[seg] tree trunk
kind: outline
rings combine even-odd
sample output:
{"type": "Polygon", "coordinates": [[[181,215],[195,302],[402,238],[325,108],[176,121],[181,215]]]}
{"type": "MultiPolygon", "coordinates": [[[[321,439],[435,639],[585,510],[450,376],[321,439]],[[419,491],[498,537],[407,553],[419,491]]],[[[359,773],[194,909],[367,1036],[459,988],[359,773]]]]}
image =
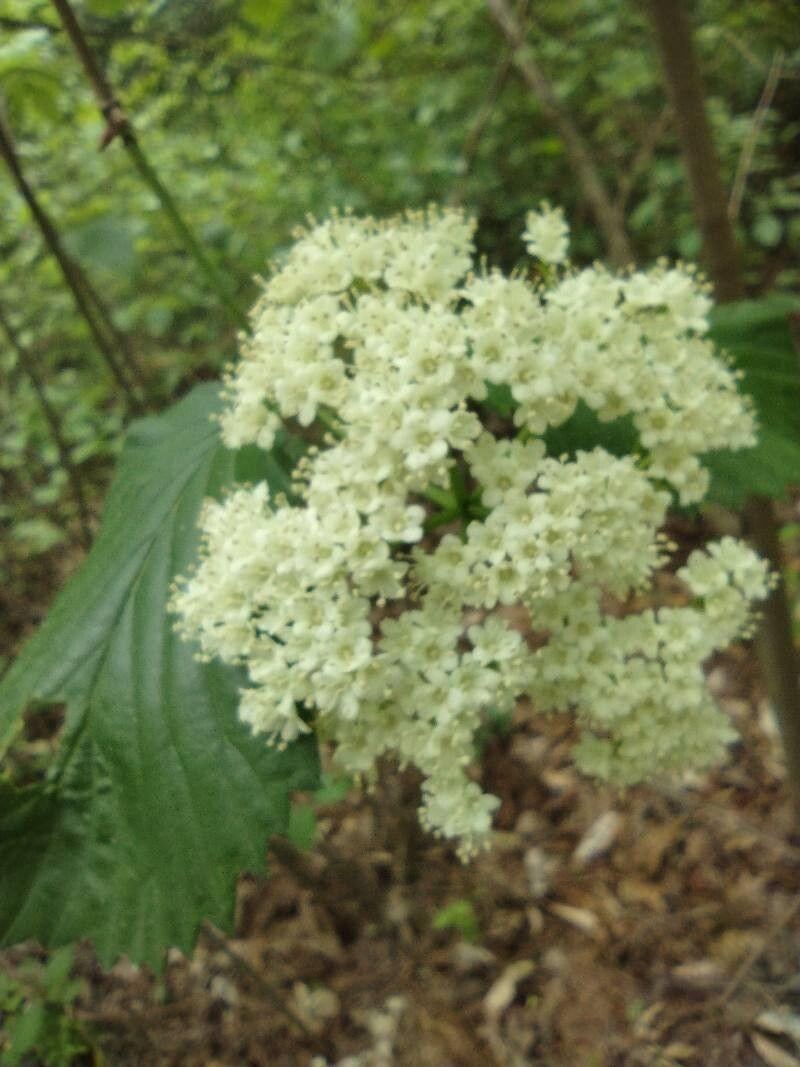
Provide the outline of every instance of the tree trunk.
{"type": "MultiPolygon", "coordinates": [[[[667,88],[673,106],[684,162],[687,170],[696,220],[701,233],[704,258],[719,302],[735,301],[746,295],[738,247],[727,211],[727,197],[705,105],[705,97],[688,14],[684,0],[650,0],[649,7],[667,88]]],[[[789,605],[782,577],[782,561],[772,501],[754,496],[747,501],[744,513],[747,530],[760,553],[768,559],[781,581],[765,605],[759,642],[761,661],[770,698],[778,716],[784,747],[788,775],[800,813],[800,674],[789,605]]]]}

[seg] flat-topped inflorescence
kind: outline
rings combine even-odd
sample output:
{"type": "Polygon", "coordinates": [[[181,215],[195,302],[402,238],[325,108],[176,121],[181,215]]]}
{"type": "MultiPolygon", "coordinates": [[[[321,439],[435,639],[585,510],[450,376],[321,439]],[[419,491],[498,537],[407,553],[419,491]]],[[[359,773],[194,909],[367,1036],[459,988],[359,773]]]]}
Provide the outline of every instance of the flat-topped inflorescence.
{"type": "Polygon", "coordinates": [[[603,612],[605,599],[648,590],[669,555],[661,529],[673,492],[683,504],[701,500],[709,479],[698,457],[709,451],[755,443],[752,406],[737,390],[736,376],[705,337],[710,296],[691,268],[666,265],[616,276],[600,264],[579,271],[565,264],[568,234],[562,212],[545,207],[529,214],[524,240],[547,265],[510,276],[473,266],[473,221],[460,211],[432,209],[382,221],[336,215],[302,233],[256,305],[241,361],[228,372],[222,434],[226,445],[271,447],[283,419],[321,432],[293,473],[297,499],[271,501],[265,484],[238,489],[202,512],[203,546],[196,571],[180,583],[172,601],[181,629],[207,655],[247,666],[250,685],[242,691],[240,715],[273,743],[284,744],[313,727],[335,744],[336,761],[349,773],[370,778],[384,753],[417,766],[424,775],[422,821],[468,855],[486,839],[497,802],[470,779],[475,734],[488,710],[511,711],[523,695],[539,709],[573,710],[584,731],[575,753],[581,768],[624,784],[718,759],[733,732],[706,689],[702,661],[751,627],[751,604],[769,589],[767,567],[747,547],[729,537],[693,554],[679,574],[695,598],[689,606],[652,608],[620,617],[603,612]],[[604,419],[630,416],[642,446],[636,455],[616,457],[599,448],[556,459],[547,455],[541,434],[569,418],[580,400],[604,419]],[[488,389],[502,389],[510,399],[510,419],[486,416],[488,389]],[[513,605],[526,626],[509,623],[513,605]]]}

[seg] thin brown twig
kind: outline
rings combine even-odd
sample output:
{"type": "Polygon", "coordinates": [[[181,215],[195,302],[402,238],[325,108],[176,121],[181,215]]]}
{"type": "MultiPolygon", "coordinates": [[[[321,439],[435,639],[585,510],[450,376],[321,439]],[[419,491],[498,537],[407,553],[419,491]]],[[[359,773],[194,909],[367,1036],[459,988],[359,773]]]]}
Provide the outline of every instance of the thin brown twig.
{"type": "Polygon", "coordinates": [[[727,210],[731,220],[735,221],[739,216],[746,183],[749,175],[758,138],[782,74],[782,70],[785,57],[783,50],[778,49],[775,53],[758,103],[743,143],[738,161],[727,210]]]}
{"type": "Polygon", "coordinates": [[[51,32],[58,32],[59,27],[42,20],[32,19],[23,19],[6,16],[0,16],[0,28],[10,31],[25,31],[33,29],[44,29],[51,32]]]}
{"type": "Polygon", "coordinates": [[[172,193],[162,180],[143,150],[135,130],[92,50],[68,0],[52,0],[65,31],[84,70],[106,124],[100,143],[101,150],[107,147],[114,139],[119,138],[140,176],[158,200],[185,248],[205,276],[218,298],[238,325],[245,330],[249,327],[246,317],[231,295],[225,278],[208,256],[184,218],[172,193]]]}
{"type": "Polygon", "coordinates": [[[758,946],[753,949],[744,959],[721,994],[710,1004],[708,1008],[720,1009],[728,1003],[740,988],[747,976],[782,932],[791,922],[800,911],[800,896],[797,896],[791,903],[773,923],[758,946]]]}
{"type": "Polygon", "coordinates": [[[290,841],[278,834],[273,834],[268,842],[270,850],[283,866],[296,880],[303,887],[314,891],[318,890],[321,880],[319,873],[314,870],[307,857],[294,846],[290,841]]]}
{"type": "Polygon", "coordinates": [[[269,839],[270,852],[301,885],[312,891],[318,901],[323,901],[340,936],[346,938],[352,937],[366,920],[376,920],[381,911],[381,895],[373,872],[364,865],[355,865],[339,856],[323,841],[318,843],[316,851],[326,862],[326,868],[316,871],[309,859],[284,837],[276,834],[269,839]]]}
{"type": "Polygon", "coordinates": [[[769,845],[781,851],[782,855],[793,862],[800,860],[800,846],[792,843],[780,831],[759,825],[740,811],[698,794],[688,794],[679,786],[672,787],[662,784],[659,791],[668,800],[681,808],[682,813],[681,818],[699,822],[703,818],[715,823],[721,832],[733,831],[758,836],[760,845],[769,845]]]}
{"type": "Polygon", "coordinates": [[[152,408],[158,406],[156,399],[148,388],[137,362],[128,335],[118,328],[115,322],[109,306],[100,293],[88,280],[86,274],[78,264],[74,264],[77,278],[84,288],[88,298],[96,309],[111,339],[133,379],[138,383],[139,387],[148,400],[148,407],[152,408]]]}
{"type": "Polygon", "coordinates": [[[694,211],[702,238],[703,253],[717,300],[723,302],[743,299],[745,292],[740,265],[740,252],[725,209],[726,193],[705,103],[705,91],[693,42],[689,6],[682,0],[650,0],[648,4],[656,45],[664,74],[665,87],[673,108],[676,129],[686,172],[694,211]]]}
{"type": "Polygon", "coordinates": [[[0,327],[5,334],[9,343],[17,354],[23,371],[29,378],[57,449],[60,464],[68,477],[77,508],[81,542],[85,548],[91,544],[91,519],[80,472],[71,459],[69,446],[63,433],[59,416],[47,396],[44,380],[40,374],[33,353],[25,346],[2,308],[0,306],[0,327]]]}
{"type": "Polygon", "coordinates": [[[656,119],[649,127],[628,166],[619,179],[616,198],[616,205],[619,212],[624,214],[630,196],[637,178],[646,168],[649,164],[661,139],[672,121],[672,111],[671,107],[667,102],[656,119]]]}
{"type": "Polygon", "coordinates": [[[742,39],[733,32],[727,26],[720,26],[719,30],[721,34],[732,47],[752,66],[758,70],[765,73],[767,69],[766,65],[761,58],[745,45],[742,39]]]}
{"type": "Polygon", "coordinates": [[[590,206],[608,249],[609,259],[618,268],[629,266],[635,259],[628,235],[624,215],[618,210],[607,189],[589,145],[567,109],[560,101],[551,82],[539,65],[530,49],[526,47],[525,35],[519,22],[506,0],[487,0],[488,10],[511,48],[513,63],[537,100],[541,109],[558,131],[583,192],[590,206]]]}
{"type": "Polygon", "coordinates": [[[451,205],[458,205],[463,199],[466,183],[477,155],[479,147],[493,113],[506,85],[513,66],[513,48],[508,48],[497,65],[494,74],[484,98],[465,139],[461,154],[461,173],[450,199],[451,205]]]}
{"type": "Polygon", "coordinates": [[[328,1041],[313,1032],[284,996],[281,990],[264,975],[255,969],[250,962],[231,947],[225,936],[207,919],[203,924],[203,932],[216,948],[227,956],[238,970],[249,978],[286,1018],[293,1025],[298,1029],[309,1042],[326,1055],[332,1053],[328,1041]]]}
{"type": "Polygon", "coordinates": [[[0,153],[20,194],[25,201],[49,250],[55,259],[70,290],[77,308],[84,319],[103,358],[123,392],[130,410],[138,414],[144,410],[139,390],[142,383],[133,383],[128,376],[131,371],[119,363],[114,346],[106,333],[97,313],[102,304],[93,298],[94,291],[85,274],[66,252],[55,224],[42,206],[31,184],[25,176],[9,125],[3,114],[2,102],[0,99],[0,153]]]}

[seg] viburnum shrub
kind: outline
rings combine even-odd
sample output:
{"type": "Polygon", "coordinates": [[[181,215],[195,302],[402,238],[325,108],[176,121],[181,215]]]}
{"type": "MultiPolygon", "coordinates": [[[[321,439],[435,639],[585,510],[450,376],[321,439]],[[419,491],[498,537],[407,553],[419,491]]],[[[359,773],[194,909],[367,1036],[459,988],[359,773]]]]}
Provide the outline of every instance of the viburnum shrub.
{"type": "Polygon", "coordinates": [[[171,601],[182,634],[198,641],[203,656],[246,667],[250,683],[241,691],[240,716],[278,747],[311,730],[332,745],[338,765],[350,774],[369,780],[386,753],[423,773],[421,822],[469,856],[485,841],[497,803],[471,776],[476,733],[488,711],[509,712],[526,696],[537,711],[572,710],[582,730],[574,755],[581,770],[621,784],[708,764],[720,756],[733,731],[706,688],[703,661],[752,627],[752,605],[769,590],[768,567],[745,544],[729,536],[692,553],[677,573],[688,593],[683,606],[660,606],[655,581],[675,549],[661,529],[673,496],[686,505],[702,500],[708,481],[701,454],[755,444],[754,414],[706,335],[711,300],[691,267],[660,265],[616,275],[602,265],[576,270],[567,261],[568,231],[562,212],[544,205],[528,215],[524,239],[533,261],[508,276],[473,260],[474,221],[459,210],[429,210],[380,221],[335,215],[301,233],[252,312],[252,331],[227,379],[221,437],[232,450],[251,443],[269,450],[283,420],[298,428],[309,444],[293,473],[293,491],[271,497],[266,483],[239,486],[201,511],[203,543],[196,568],[177,582],[171,601]],[[637,452],[619,458],[600,447],[557,458],[547,454],[543,434],[568,420],[581,400],[603,421],[629,415],[638,434],[637,452]]]}

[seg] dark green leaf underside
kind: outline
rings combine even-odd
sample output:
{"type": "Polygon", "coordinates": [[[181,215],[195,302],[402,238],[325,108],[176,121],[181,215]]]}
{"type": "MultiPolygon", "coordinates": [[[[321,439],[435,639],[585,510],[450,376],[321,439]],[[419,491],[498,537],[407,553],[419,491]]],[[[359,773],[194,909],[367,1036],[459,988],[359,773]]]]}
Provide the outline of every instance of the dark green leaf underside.
{"type": "Polygon", "coordinates": [[[759,423],[759,441],[755,448],[732,452],[718,452],[704,458],[713,476],[709,498],[731,507],[740,507],[750,494],[782,498],[790,486],[800,483],[800,354],[796,350],[790,326],[790,318],[800,307],[796,298],[774,295],[758,300],[748,300],[720,306],[713,310],[711,336],[744,374],[742,389],[754,399],[759,423]]]}

